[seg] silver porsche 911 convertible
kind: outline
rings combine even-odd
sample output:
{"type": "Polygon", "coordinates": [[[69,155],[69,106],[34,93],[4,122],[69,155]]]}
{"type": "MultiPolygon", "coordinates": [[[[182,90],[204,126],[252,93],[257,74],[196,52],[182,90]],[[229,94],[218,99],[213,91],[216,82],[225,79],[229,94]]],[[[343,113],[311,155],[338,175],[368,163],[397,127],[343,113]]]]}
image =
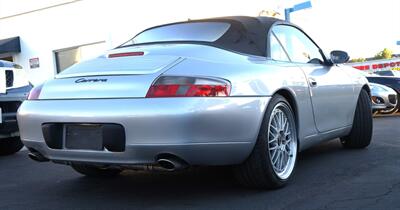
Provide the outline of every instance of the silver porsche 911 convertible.
{"type": "Polygon", "coordinates": [[[150,28],[140,33],[129,41],[97,58],[74,65],[42,85],[35,87],[19,109],[18,120],[22,141],[29,150],[31,159],[71,165],[76,171],[88,176],[113,176],[125,169],[154,169],[171,171],[193,166],[215,166],[230,165],[239,182],[246,186],[262,188],[277,188],[286,184],[293,174],[299,152],[315,144],[340,137],[341,142],[345,148],[363,148],[371,144],[372,124],[370,91],[366,78],[352,68],[340,65],[348,60],[349,56],[344,51],[333,51],[327,57],[314,41],[298,27],[282,20],[265,17],[224,17],[175,23],[150,28]]]}

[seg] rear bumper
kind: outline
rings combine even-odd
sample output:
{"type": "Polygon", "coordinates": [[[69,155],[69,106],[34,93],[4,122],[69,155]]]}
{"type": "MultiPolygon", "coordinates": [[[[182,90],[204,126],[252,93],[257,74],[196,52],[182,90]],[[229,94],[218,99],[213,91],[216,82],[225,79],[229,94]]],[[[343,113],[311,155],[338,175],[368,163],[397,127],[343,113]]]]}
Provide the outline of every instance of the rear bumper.
{"type": "Polygon", "coordinates": [[[229,97],[227,98],[166,98],[144,99],[107,99],[75,100],[51,100],[25,101],[19,109],[18,120],[22,140],[26,146],[36,150],[51,160],[115,164],[154,164],[157,156],[165,153],[174,154],[192,165],[223,165],[236,164],[245,160],[250,153],[256,140],[263,116],[264,111],[269,101],[270,97],[229,97]],[[126,142],[125,151],[120,152],[60,149],[52,149],[47,146],[44,140],[42,129],[43,123],[112,123],[122,125],[125,130],[126,142]]]}
{"type": "Polygon", "coordinates": [[[50,149],[44,142],[30,141],[23,140],[23,142],[26,147],[35,149],[45,157],[53,161],[57,161],[65,163],[74,162],[78,162],[113,165],[130,165],[151,164],[155,164],[157,156],[161,154],[172,154],[182,159],[191,165],[228,165],[240,163],[248,156],[252,147],[252,142],[241,142],[199,143],[189,144],[189,143],[170,145],[165,144],[141,145],[127,145],[124,152],[105,152],[78,150],[72,150],[60,149],[62,150],[50,149]]]}

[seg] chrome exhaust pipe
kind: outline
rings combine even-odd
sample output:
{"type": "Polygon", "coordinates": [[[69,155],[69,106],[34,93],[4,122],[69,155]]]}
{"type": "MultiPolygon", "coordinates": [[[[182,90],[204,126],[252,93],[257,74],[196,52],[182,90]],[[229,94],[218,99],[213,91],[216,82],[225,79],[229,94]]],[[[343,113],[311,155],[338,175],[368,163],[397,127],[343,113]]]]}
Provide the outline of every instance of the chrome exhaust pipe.
{"type": "Polygon", "coordinates": [[[39,153],[37,152],[29,152],[28,154],[29,158],[30,158],[35,161],[40,162],[46,162],[50,160],[48,159],[39,153]]]}
{"type": "Polygon", "coordinates": [[[176,169],[177,163],[172,161],[168,159],[159,159],[157,162],[159,166],[167,171],[174,171],[176,169]]]}
{"type": "Polygon", "coordinates": [[[171,171],[164,168],[159,165],[153,165],[149,164],[147,165],[128,165],[123,167],[126,168],[134,170],[147,171],[171,171]]]}
{"type": "Polygon", "coordinates": [[[162,168],[167,171],[174,171],[183,169],[188,167],[187,163],[175,157],[170,157],[172,158],[161,158],[157,160],[158,165],[162,168]]]}

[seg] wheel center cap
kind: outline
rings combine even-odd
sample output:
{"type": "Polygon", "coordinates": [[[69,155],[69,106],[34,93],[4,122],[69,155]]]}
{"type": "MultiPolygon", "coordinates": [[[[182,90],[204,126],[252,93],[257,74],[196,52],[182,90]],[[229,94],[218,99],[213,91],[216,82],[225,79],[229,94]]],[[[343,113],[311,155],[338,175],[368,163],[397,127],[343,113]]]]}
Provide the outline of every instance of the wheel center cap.
{"type": "Polygon", "coordinates": [[[278,144],[280,145],[284,144],[285,139],[284,132],[282,131],[279,132],[278,140],[278,144]]]}
{"type": "Polygon", "coordinates": [[[282,144],[280,147],[280,150],[284,151],[285,149],[285,145],[282,144]]]}

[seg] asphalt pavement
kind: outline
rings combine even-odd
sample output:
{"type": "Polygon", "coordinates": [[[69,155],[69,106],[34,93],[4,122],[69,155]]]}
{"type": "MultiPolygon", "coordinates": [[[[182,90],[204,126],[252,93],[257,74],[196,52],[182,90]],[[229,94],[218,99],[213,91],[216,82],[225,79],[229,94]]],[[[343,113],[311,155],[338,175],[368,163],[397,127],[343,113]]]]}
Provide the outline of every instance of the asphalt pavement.
{"type": "Polygon", "coordinates": [[[247,189],[237,185],[232,177],[228,168],[203,168],[171,173],[158,173],[127,171],[123,172],[121,176],[111,179],[93,179],[82,177],[67,166],[50,163],[38,163],[28,159],[26,150],[7,157],[0,157],[0,209],[58,209],[194,209],[348,209],[400,209],[400,116],[393,117],[378,117],[374,119],[374,131],[373,142],[367,149],[359,150],[353,150],[343,149],[338,140],[325,143],[300,153],[299,161],[292,182],[284,188],[272,191],[267,191],[247,189]]]}

